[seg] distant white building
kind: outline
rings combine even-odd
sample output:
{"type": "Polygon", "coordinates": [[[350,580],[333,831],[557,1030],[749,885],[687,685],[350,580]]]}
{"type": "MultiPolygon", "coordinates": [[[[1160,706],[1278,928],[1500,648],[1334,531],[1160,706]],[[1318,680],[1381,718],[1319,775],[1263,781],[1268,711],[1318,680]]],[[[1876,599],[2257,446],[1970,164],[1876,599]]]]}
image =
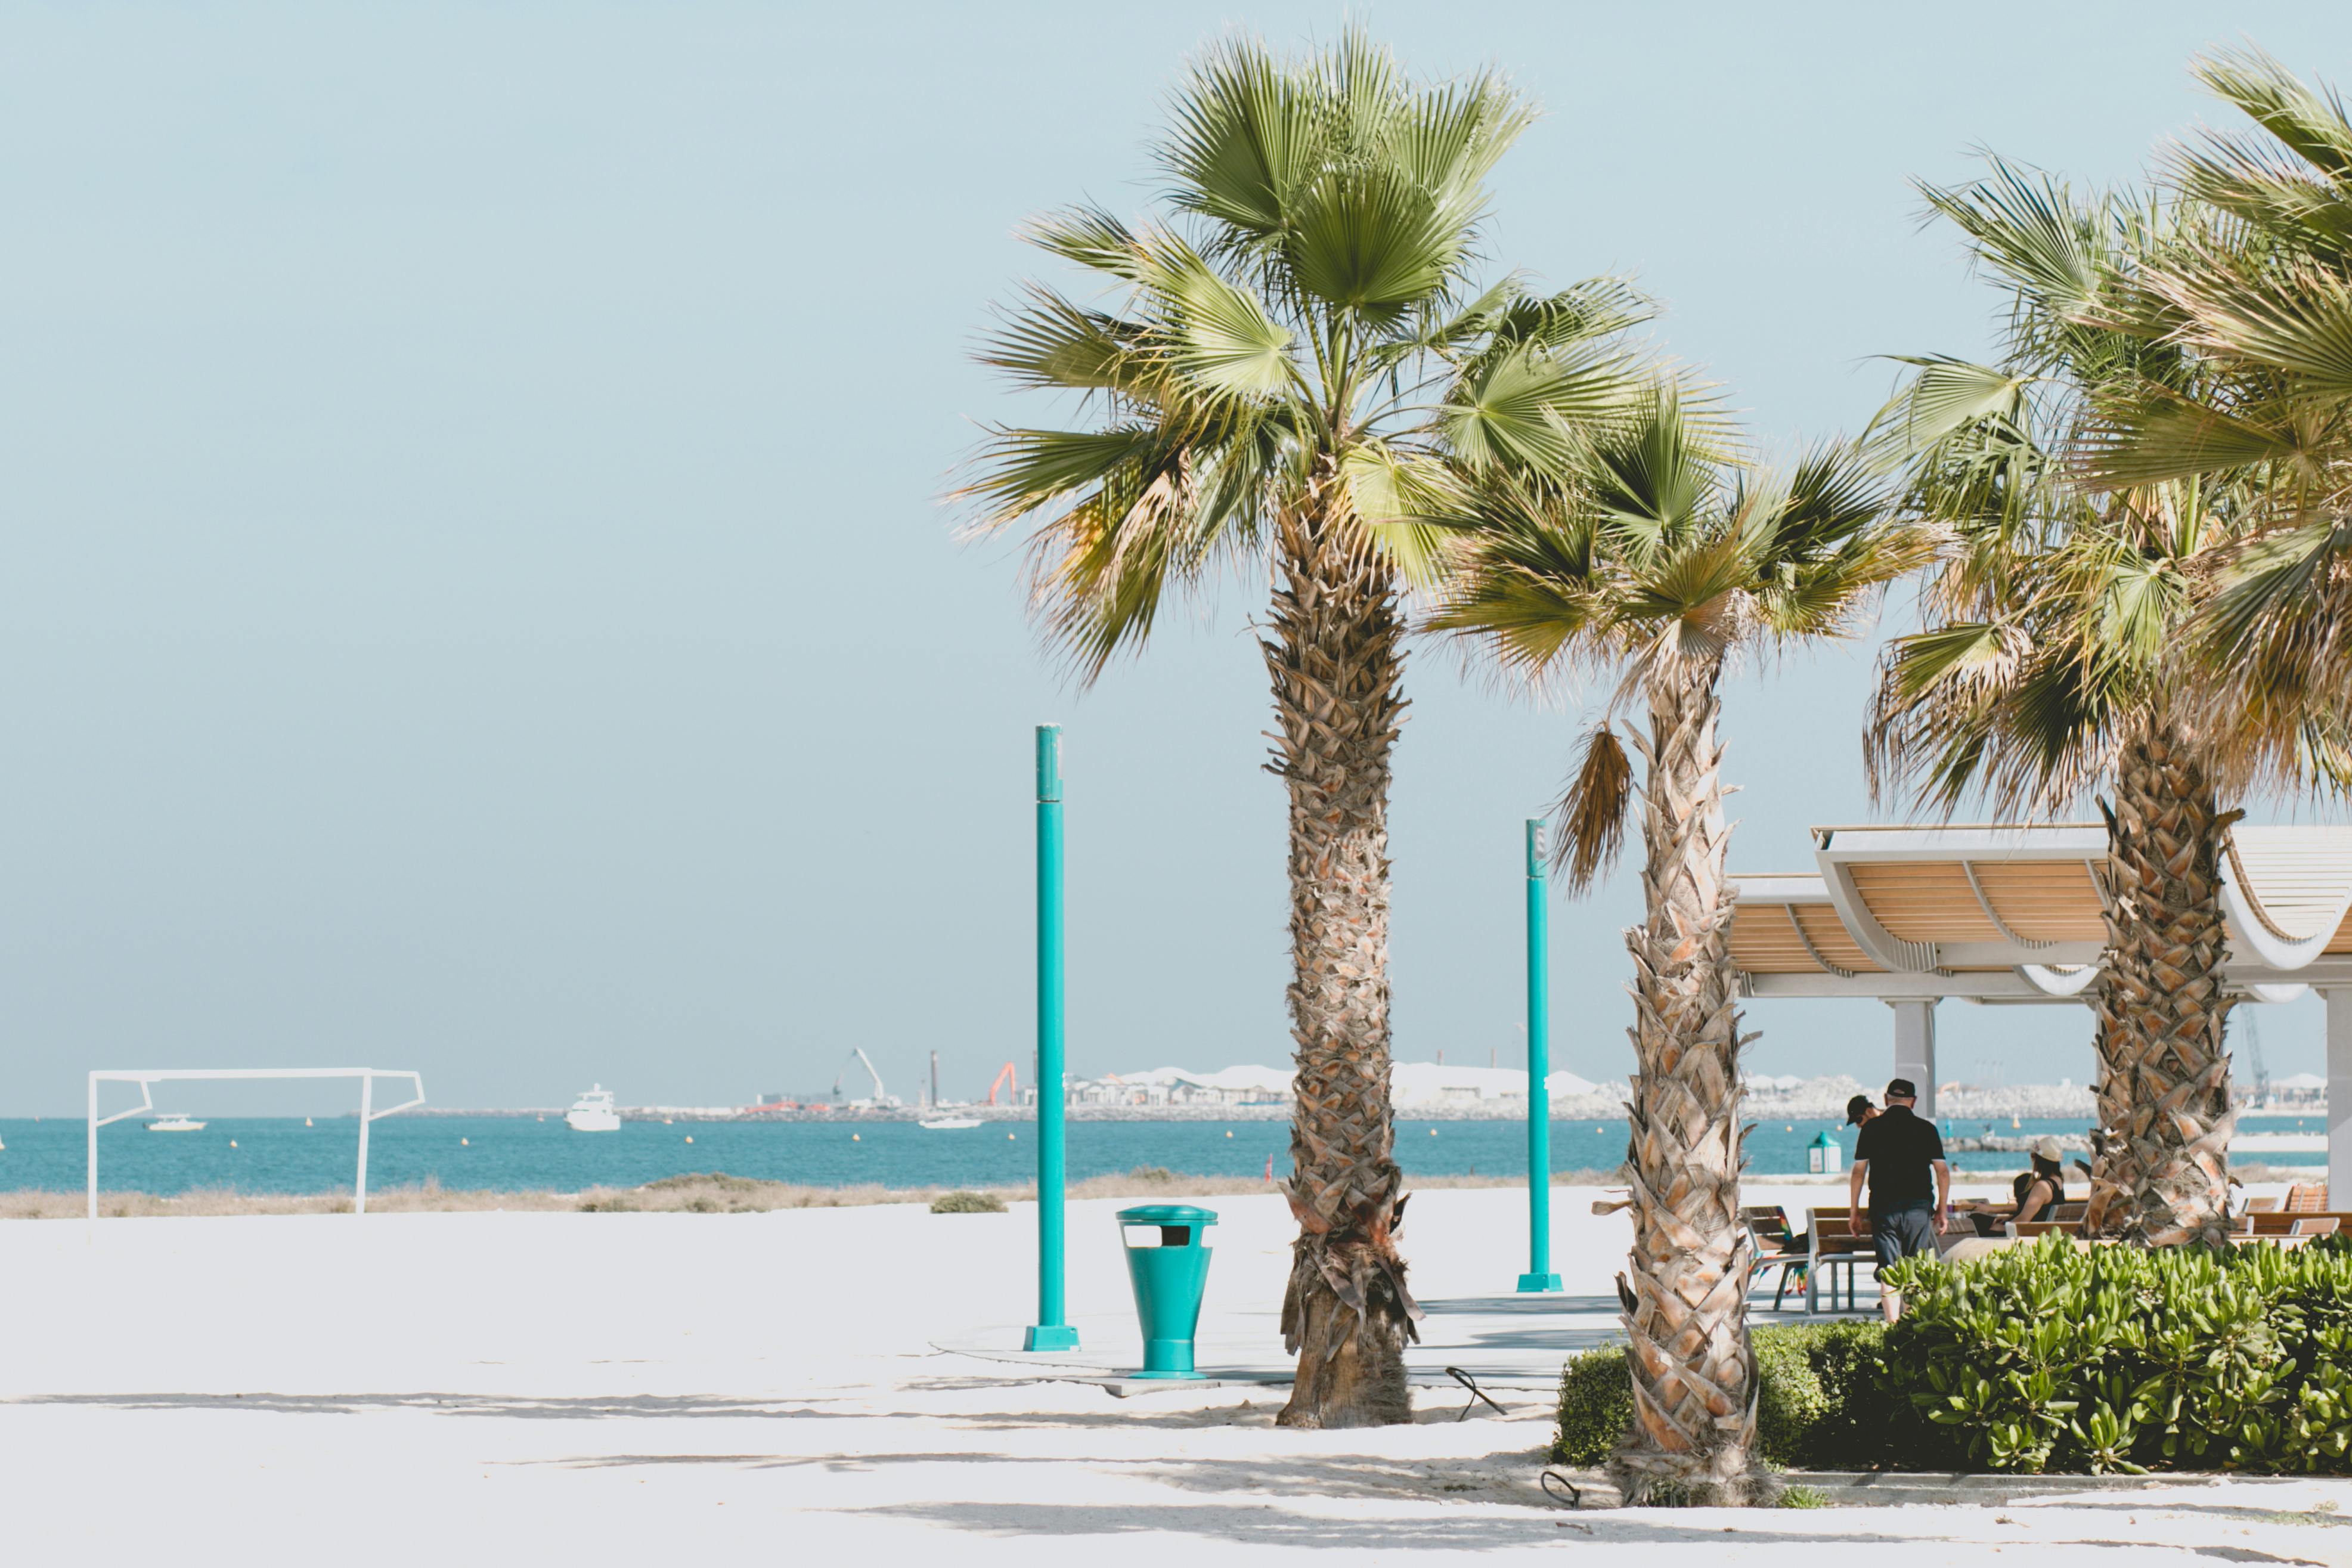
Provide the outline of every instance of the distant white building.
{"type": "Polygon", "coordinates": [[[2319,1109],[2326,1105],[2327,1080],[2324,1076],[2312,1073],[2300,1073],[2276,1080],[2271,1085],[2273,1100],[2300,1109],[2319,1109]]]}
{"type": "Polygon", "coordinates": [[[1082,1104],[1152,1106],[1193,1104],[1225,1105],[1286,1102],[1291,1093],[1290,1069],[1254,1066],[1237,1066],[1213,1072],[1199,1072],[1171,1067],[1076,1081],[1072,1087],[1072,1101],[1082,1104]]]}
{"type": "MultiPolygon", "coordinates": [[[[1400,1109],[1438,1109],[1486,1105],[1506,1110],[1501,1102],[1514,1102],[1523,1110],[1527,1101],[1528,1076],[1524,1069],[1408,1062],[1396,1064],[1391,1072],[1391,1101],[1400,1109]]],[[[1599,1086],[1564,1070],[1547,1076],[1547,1095],[1556,1100],[1598,1093],[1599,1086]]]]}
{"type": "MultiPolygon", "coordinates": [[[[1070,1096],[1075,1104],[1130,1106],[1286,1104],[1291,1098],[1293,1068],[1244,1064],[1206,1073],[1170,1067],[1076,1081],[1070,1096]]],[[[1501,1114],[1524,1113],[1528,1078],[1525,1070],[1410,1062],[1394,1064],[1391,1076],[1392,1103],[1402,1111],[1489,1106],[1501,1114]]],[[[1599,1086],[1570,1072],[1555,1072],[1547,1079],[1548,1092],[1554,1100],[1618,1091],[1616,1086],[1599,1086]]]]}

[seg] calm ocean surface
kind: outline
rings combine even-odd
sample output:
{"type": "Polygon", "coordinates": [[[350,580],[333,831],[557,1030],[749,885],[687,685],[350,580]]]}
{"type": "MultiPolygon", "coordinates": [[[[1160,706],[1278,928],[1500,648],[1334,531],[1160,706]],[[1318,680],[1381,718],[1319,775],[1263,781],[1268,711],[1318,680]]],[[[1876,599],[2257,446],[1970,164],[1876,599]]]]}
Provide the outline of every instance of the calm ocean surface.
{"type": "MultiPolygon", "coordinates": [[[[616,1133],[577,1134],[555,1118],[392,1118],[374,1123],[371,1142],[371,1188],[437,1182],[446,1188],[575,1191],[595,1184],[627,1186],[677,1173],[712,1171],[818,1186],[873,1183],[894,1186],[1010,1184],[1034,1178],[1035,1146],[1030,1123],[998,1123],[967,1131],[927,1131],[911,1123],[626,1123],[616,1133]]],[[[355,1168],[357,1122],[351,1119],[215,1119],[198,1133],[152,1133],[135,1118],[100,1130],[100,1185],[166,1194],[212,1186],[287,1194],[350,1189],[355,1168]]],[[[1073,1179],[1157,1165],[1184,1174],[1257,1175],[1272,1156],[1277,1176],[1287,1167],[1286,1125],[1280,1122],[1076,1122],[1067,1128],[1068,1169],[1073,1179]]],[[[1398,1156],[1408,1174],[1525,1175],[1525,1126],[1518,1121],[1399,1121],[1398,1156]]],[[[85,1181],[86,1127],[79,1120],[0,1120],[0,1189],[79,1189],[85,1181]]],[[[1749,1170],[1759,1175],[1804,1171],[1806,1144],[1829,1127],[1851,1154],[1852,1132],[1820,1122],[1759,1124],[1748,1139],[1749,1170]]],[[[1561,1171],[1613,1167],[1627,1147],[1625,1122],[1555,1121],[1552,1168],[1561,1171]]],[[[2244,1131],[2324,1131],[2321,1118],[2263,1117],[2242,1120],[2244,1131]]],[[[1954,1159],[1966,1171],[2021,1170],[2023,1155],[1969,1152],[1954,1159]]],[[[2247,1156],[2274,1165],[2323,1163],[2323,1155],[2299,1152],[2247,1156]]],[[[2021,1133],[2080,1131],[2078,1122],[2026,1121],[2021,1133]]],[[[1952,1131],[1979,1133],[1986,1124],[1960,1122],[1952,1131]]]]}

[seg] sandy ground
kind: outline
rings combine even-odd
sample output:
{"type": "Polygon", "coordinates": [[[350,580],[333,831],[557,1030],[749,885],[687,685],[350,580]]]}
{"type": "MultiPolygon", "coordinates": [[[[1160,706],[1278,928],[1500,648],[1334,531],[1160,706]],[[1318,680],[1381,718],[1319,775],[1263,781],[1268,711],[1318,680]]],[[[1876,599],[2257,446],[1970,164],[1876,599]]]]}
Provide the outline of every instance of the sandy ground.
{"type": "MultiPolygon", "coordinates": [[[[2352,1563],[2352,1487],[2334,1482],[2243,1482],[2012,1507],[1565,1512],[1535,1490],[1550,1415],[1539,1390],[1502,1390],[1510,1415],[1455,1422],[1459,1392],[1427,1390],[1416,1426],[1369,1432],[1294,1433],[1271,1426],[1279,1392],[1240,1384],[1114,1398],[1100,1386],[935,1348],[1011,1331],[1032,1306],[1034,1213],[945,1216],[900,1206],[727,1215],[488,1214],[142,1219],[1,1226],[0,1450],[8,1458],[0,1540],[20,1563],[146,1563],[163,1551],[202,1562],[509,1563],[789,1562],[1222,1562],[1339,1551],[1352,1560],[1504,1559],[1571,1544],[1612,1561],[1702,1562],[1736,1544],[1744,1563],[2082,1561],[2089,1548],[2154,1560],[2352,1563]]],[[[1495,1296],[1522,1268],[1523,1198],[1505,1190],[1417,1196],[1405,1237],[1419,1291],[1433,1300],[1495,1296]]],[[[1221,1197],[1209,1321],[1265,1312],[1287,1264],[1278,1199],[1221,1197]]],[[[1111,1201],[1072,1205],[1071,1315],[1097,1342],[1128,1321],[1111,1201]]],[[[1627,1239],[1623,1219],[1585,1213],[1591,1194],[1560,1194],[1558,1261],[1571,1297],[1605,1294],[1627,1239]]]]}

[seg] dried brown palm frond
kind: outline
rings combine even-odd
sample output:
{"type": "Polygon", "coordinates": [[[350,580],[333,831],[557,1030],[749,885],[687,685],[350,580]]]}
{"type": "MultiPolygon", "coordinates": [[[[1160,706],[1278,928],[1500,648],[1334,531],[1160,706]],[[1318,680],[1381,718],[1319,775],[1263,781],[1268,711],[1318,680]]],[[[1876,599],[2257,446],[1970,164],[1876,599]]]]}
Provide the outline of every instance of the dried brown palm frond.
{"type": "Polygon", "coordinates": [[[1628,808],[1633,784],[1633,765],[1610,722],[1603,721],[1588,731],[1578,772],[1552,814],[1561,826],[1551,852],[1554,874],[1565,874],[1573,889],[1582,891],[1612,870],[1622,851],[1628,808]]]}

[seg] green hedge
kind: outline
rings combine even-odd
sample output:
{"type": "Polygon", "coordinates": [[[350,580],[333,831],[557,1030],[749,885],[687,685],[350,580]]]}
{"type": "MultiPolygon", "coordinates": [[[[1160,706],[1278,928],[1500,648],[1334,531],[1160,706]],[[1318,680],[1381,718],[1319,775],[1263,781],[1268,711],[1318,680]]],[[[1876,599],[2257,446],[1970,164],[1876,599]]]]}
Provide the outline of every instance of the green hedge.
{"type": "Polygon", "coordinates": [[[1969,1465],[1994,1469],[2124,1471],[2179,1468],[2343,1473],[2352,1469],[2352,1246],[2330,1240],[2293,1251],[2263,1243],[2222,1250],[2074,1247],[2054,1237],[1956,1267],[1915,1258],[1888,1270],[1885,1282],[1903,1292],[1903,1320],[1886,1334],[1883,1376],[1948,1435],[1969,1465]]]}
{"type": "MultiPolygon", "coordinates": [[[[1902,1320],[1891,1330],[1868,1321],[1760,1327],[1751,1336],[1759,1370],[1759,1455],[1766,1463],[1795,1468],[2135,1471],[2168,1468],[2352,1473],[2352,1239],[2329,1238],[2294,1252],[2264,1243],[2221,1251],[2077,1247],[2055,1237],[1958,1266],[1915,1258],[1888,1270],[1885,1283],[1904,1293],[1902,1320]]],[[[1631,1424],[1631,1396],[1622,1346],[1578,1355],[1564,1369],[1554,1461],[1580,1465],[1601,1463],[1631,1424]]]]}
{"type": "MultiPolygon", "coordinates": [[[[1759,1428],[1762,1458],[1772,1465],[1816,1468],[1866,1468],[1883,1464],[1890,1424],[1915,1429],[1920,1423],[1907,1415],[1892,1424],[1874,1381],[1884,1328],[1874,1321],[1761,1327],[1751,1335],[1759,1373],[1759,1428]]],[[[1583,1468],[1602,1464],[1632,1422],[1632,1399],[1622,1345],[1583,1352],[1564,1368],[1553,1461],[1583,1468]]]]}

